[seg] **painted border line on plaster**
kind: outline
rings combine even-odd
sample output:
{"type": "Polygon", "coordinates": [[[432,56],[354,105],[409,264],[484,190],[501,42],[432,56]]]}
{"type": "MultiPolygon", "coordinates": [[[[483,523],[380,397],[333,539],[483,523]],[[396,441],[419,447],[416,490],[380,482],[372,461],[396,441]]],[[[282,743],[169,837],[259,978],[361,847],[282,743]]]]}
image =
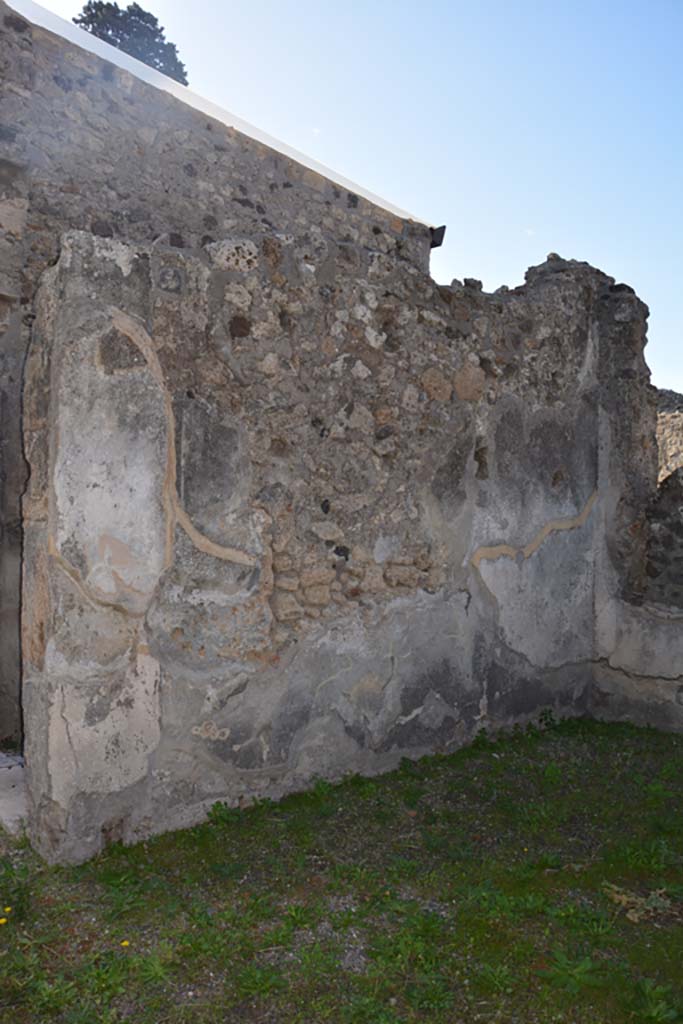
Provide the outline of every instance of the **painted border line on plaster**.
{"type": "Polygon", "coordinates": [[[159,72],[35,3],[31,0],[6,0],[8,6],[32,23],[53,33],[84,50],[88,51],[155,87],[174,96],[178,100],[250,138],[267,146],[396,216],[400,218],[433,227],[432,223],[415,216],[360,186],[310,157],[262,131],[241,118],[227,111],[159,72]]]}

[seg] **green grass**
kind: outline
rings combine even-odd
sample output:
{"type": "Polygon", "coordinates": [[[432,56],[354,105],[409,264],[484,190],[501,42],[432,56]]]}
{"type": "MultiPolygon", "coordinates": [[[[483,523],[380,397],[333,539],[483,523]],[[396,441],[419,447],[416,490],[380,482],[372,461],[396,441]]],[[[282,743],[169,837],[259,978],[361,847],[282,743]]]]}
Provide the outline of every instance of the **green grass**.
{"type": "Polygon", "coordinates": [[[654,1024],[683,1021],[683,737],[625,726],[572,722],[478,742],[455,755],[408,762],[382,779],[351,778],[336,787],[320,781],[311,792],[237,811],[217,804],[207,824],[132,847],[115,847],[80,868],[48,868],[23,844],[0,838],[0,957],[0,1019],[17,1024],[107,1024],[124,1021],[146,1024],[257,1022],[268,1024],[379,1024],[499,1022],[522,1024],[654,1024]]]}

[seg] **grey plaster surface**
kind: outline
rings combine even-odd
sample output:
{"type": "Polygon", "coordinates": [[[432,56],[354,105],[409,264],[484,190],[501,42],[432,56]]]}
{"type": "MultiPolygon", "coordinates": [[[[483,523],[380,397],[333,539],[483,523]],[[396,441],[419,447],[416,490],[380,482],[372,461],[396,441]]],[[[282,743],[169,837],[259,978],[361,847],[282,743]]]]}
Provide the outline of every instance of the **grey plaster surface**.
{"type": "Polygon", "coordinates": [[[0,826],[12,835],[20,835],[26,825],[27,813],[27,797],[25,773],[23,758],[17,755],[9,755],[0,751],[0,826]]]}

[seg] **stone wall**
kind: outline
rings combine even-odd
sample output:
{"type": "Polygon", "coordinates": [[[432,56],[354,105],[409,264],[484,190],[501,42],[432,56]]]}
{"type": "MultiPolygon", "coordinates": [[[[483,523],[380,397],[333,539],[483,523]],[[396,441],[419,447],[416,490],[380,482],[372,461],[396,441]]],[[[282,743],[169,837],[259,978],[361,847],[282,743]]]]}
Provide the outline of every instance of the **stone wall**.
{"type": "Polygon", "coordinates": [[[31,326],[33,296],[41,275],[58,257],[63,230],[84,229],[99,236],[180,249],[198,247],[233,234],[246,235],[265,230],[295,235],[312,256],[325,244],[330,250],[329,274],[336,259],[356,259],[356,249],[386,253],[426,269],[431,239],[429,227],[400,219],[265,146],[244,137],[107,62],[26,21],[0,0],[0,411],[1,443],[0,448],[0,555],[0,742],[20,739],[19,688],[19,602],[21,559],[20,501],[28,471],[21,453],[21,373],[31,326]]]}
{"type": "Polygon", "coordinates": [[[647,511],[648,530],[645,599],[656,605],[683,608],[683,396],[671,391],[659,389],[657,393],[657,436],[659,459],[659,485],[649,504],[647,511]]]}
{"type": "Polygon", "coordinates": [[[649,510],[657,482],[656,407],[643,356],[647,310],[629,288],[587,265],[552,256],[518,288],[485,295],[475,280],[440,288],[428,277],[429,228],[396,218],[89,54],[19,20],[0,6],[2,58],[9,77],[7,150],[22,227],[8,251],[22,261],[22,330],[11,336],[17,352],[30,342],[23,387],[6,380],[6,401],[22,418],[28,482],[20,448],[13,448],[15,492],[23,495],[23,698],[32,841],[50,860],[81,861],[113,838],[128,841],[201,820],[213,802],[272,797],[350,772],[374,773],[432,751],[455,749],[481,730],[526,722],[548,707],[558,715],[597,714],[683,728],[681,617],[648,598],[649,510]]]}

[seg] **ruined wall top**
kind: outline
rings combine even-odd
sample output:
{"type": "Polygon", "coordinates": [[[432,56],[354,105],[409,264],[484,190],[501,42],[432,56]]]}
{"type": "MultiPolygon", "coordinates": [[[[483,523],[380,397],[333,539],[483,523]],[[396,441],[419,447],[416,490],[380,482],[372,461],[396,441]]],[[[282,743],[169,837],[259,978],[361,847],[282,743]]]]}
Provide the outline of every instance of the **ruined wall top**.
{"type": "MultiPolygon", "coordinates": [[[[390,204],[369,199],[257,139],[180,100],[174,93],[186,91],[158,74],[154,86],[118,65],[119,50],[104,46],[110,61],[30,22],[0,2],[0,37],[4,84],[1,104],[3,153],[17,177],[22,168],[33,192],[31,236],[26,272],[30,279],[57,258],[59,232],[66,227],[90,230],[97,235],[149,242],[166,241],[178,248],[197,247],[235,232],[272,231],[300,236],[310,226],[313,238],[332,237],[342,246],[360,242],[366,248],[427,268],[432,237],[429,226],[400,216],[390,204]]],[[[80,31],[84,44],[92,37],[80,31]]]]}
{"type": "Polygon", "coordinates": [[[30,22],[34,32],[43,29],[67,43],[86,51],[131,74],[136,78],[176,98],[189,107],[237,131],[243,136],[278,152],[304,167],[332,181],[343,190],[357,195],[400,219],[422,222],[422,219],[411,214],[296,149],[264,132],[235,114],[222,108],[160,72],[49,11],[30,0],[13,0],[8,6],[19,16],[14,26],[18,29],[23,18],[30,22]]]}

